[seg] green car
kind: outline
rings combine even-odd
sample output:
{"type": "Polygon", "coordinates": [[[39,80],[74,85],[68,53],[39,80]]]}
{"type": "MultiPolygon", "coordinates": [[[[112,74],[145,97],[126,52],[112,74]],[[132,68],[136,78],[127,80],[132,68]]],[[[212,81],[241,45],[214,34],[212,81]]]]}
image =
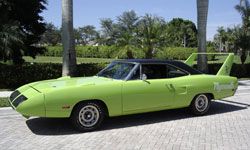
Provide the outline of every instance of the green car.
{"type": "Polygon", "coordinates": [[[105,117],[109,117],[148,112],[187,107],[196,115],[203,115],[208,112],[210,105],[212,99],[221,99],[226,97],[233,96],[236,91],[238,85],[237,78],[229,76],[233,61],[234,55],[230,53],[216,75],[212,75],[204,74],[191,67],[198,54],[194,53],[185,62],[165,60],[131,59],[133,60],[117,60],[113,62],[95,76],[89,77],[76,77],[72,78],[68,76],[56,79],[36,82],[25,85],[19,88],[12,93],[9,100],[14,109],[26,117],[35,116],[53,118],[70,118],[75,128],[81,131],[90,131],[99,127],[102,123],[105,117]]]}

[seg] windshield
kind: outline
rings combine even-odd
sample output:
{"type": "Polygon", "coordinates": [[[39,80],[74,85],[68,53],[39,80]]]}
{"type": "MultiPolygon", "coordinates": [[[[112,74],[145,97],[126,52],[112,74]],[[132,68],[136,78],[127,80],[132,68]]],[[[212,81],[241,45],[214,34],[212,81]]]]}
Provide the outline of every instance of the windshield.
{"type": "Polygon", "coordinates": [[[124,80],[128,75],[135,65],[135,64],[130,63],[118,62],[112,62],[109,66],[97,74],[97,76],[111,78],[113,79],[124,80]]]}

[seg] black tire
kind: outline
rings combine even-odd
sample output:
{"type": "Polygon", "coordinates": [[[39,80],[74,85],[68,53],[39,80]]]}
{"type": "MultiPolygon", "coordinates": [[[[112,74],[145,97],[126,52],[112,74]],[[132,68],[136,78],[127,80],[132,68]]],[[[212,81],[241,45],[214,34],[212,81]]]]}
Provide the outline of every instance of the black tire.
{"type": "Polygon", "coordinates": [[[105,116],[105,112],[104,109],[100,103],[94,102],[89,101],[89,102],[80,103],[74,108],[72,113],[70,119],[73,125],[78,131],[85,132],[96,130],[101,125],[103,121],[105,116]]]}
{"type": "Polygon", "coordinates": [[[196,96],[195,96],[191,103],[189,107],[191,111],[194,115],[205,115],[208,111],[210,107],[211,103],[211,96],[207,94],[200,94],[196,96]]]}

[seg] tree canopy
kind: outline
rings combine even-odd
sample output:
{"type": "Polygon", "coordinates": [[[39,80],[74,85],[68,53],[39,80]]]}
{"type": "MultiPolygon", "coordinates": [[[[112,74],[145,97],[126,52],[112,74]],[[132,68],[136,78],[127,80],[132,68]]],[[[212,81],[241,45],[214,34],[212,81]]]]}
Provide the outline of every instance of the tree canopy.
{"type": "Polygon", "coordinates": [[[57,44],[61,42],[61,30],[56,27],[51,23],[46,23],[45,28],[46,28],[46,32],[43,33],[45,34],[43,34],[41,39],[41,43],[44,44],[55,46],[57,44]]]}
{"type": "MultiPolygon", "coordinates": [[[[100,20],[100,28],[99,32],[93,25],[88,25],[80,27],[74,29],[75,43],[81,45],[100,45],[117,46],[121,50],[118,55],[127,55],[127,58],[133,58],[134,53],[135,49],[139,49],[143,50],[146,58],[152,58],[157,51],[165,47],[197,47],[197,30],[195,24],[191,21],[180,18],[175,18],[169,22],[168,22],[162,17],[149,14],[145,14],[144,16],[138,16],[135,11],[131,10],[132,11],[126,11],[121,14],[114,19],[104,18],[100,20]]],[[[54,31],[50,31],[46,35],[47,31],[45,34],[48,39],[44,41],[54,41],[47,35],[53,35],[54,39],[56,39],[56,34],[58,30],[57,28],[50,27],[50,29],[54,29],[54,31]]],[[[49,44],[53,45],[52,43],[49,44]]]]}
{"type": "Polygon", "coordinates": [[[103,19],[101,21],[101,29],[100,36],[103,42],[102,45],[115,45],[124,47],[124,52],[126,52],[128,58],[133,58],[132,49],[136,47],[143,50],[146,58],[152,58],[157,50],[161,48],[170,46],[177,47],[193,47],[197,46],[197,30],[195,25],[193,22],[179,18],[175,18],[171,21],[168,24],[163,17],[156,16],[149,14],[142,16],[138,16],[133,10],[125,12],[119,16],[118,16],[116,20],[113,20],[109,18],[103,19]]]}
{"type": "Polygon", "coordinates": [[[181,18],[174,18],[174,19],[170,21],[167,25],[166,34],[168,41],[168,42],[170,46],[189,47],[197,47],[197,31],[196,27],[194,23],[188,20],[185,20],[181,18]]]}
{"type": "Polygon", "coordinates": [[[219,27],[217,31],[217,33],[214,37],[214,42],[217,49],[221,49],[219,50],[222,51],[240,53],[242,63],[244,63],[246,59],[247,51],[250,51],[250,5],[248,0],[240,0],[240,3],[234,7],[241,15],[242,19],[242,24],[229,28],[219,27]]]}
{"type": "Polygon", "coordinates": [[[46,0],[1,0],[0,3],[0,53],[0,60],[6,61],[11,59],[15,63],[23,62],[22,55],[26,55],[28,56],[35,57],[39,53],[43,52],[44,48],[38,46],[37,44],[40,40],[42,35],[45,31],[45,24],[43,21],[43,17],[40,16],[40,14],[45,8],[46,10],[45,4],[46,6],[46,0]]]}

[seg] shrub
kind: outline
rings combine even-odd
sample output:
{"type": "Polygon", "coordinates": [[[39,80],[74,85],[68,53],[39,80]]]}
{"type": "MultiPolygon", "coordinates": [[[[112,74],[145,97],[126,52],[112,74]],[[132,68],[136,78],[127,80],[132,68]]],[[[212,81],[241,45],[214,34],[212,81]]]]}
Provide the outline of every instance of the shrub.
{"type": "MultiPolygon", "coordinates": [[[[119,50],[114,46],[76,46],[76,55],[77,57],[94,58],[113,58],[114,55],[115,57],[116,52],[117,54],[119,50]]],[[[63,53],[63,51],[62,46],[47,46],[47,51],[42,55],[44,56],[48,56],[61,57],[63,53]]]]}
{"type": "MultiPolygon", "coordinates": [[[[77,57],[90,58],[127,58],[126,51],[123,47],[109,46],[76,46],[76,55],[77,57]]],[[[44,56],[50,56],[57,57],[61,57],[63,52],[62,51],[62,46],[49,46],[48,45],[47,50],[43,55],[44,56]]],[[[137,48],[136,48],[134,49],[133,50],[133,54],[135,58],[143,58],[144,56],[144,55],[143,51],[137,48]]]]}
{"type": "MultiPolygon", "coordinates": [[[[14,89],[28,83],[37,81],[42,80],[53,79],[61,77],[62,64],[54,64],[50,63],[46,64],[47,63],[36,64],[30,65],[32,64],[26,64],[22,66],[16,65],[11,65],[1,64],[0,62],[0,89],[14,89]]],[[[94,75],[107,65],[108,64],[100,63],[99,64],[95,63],[96,64],[79,64],[77,67],[77,76],[90,76],[94,75]]],[[[245,78],[250,77],[250,64],[246,64],[243,66],[239,64],[233,64],[231,75],[240,78],[245,78]]],[[[209,70],[210,74],[216,74],[220,68],[221,64],[210,64],[209,66],[209,70]]]]}
{"type": "Polygon", "coordinates": [[[165,47],[167,48],[163,48],[163,50],[159,50],[156,55],[156,58],[165,59],[174,59],[183,60],[187,58],[193,53],[197,51],[197,49],[195,48],[191,48],[175,47],[165,47]]]}
{"type": "MultiPolygon", "coordinates": [[[[127,58],[126,49],[125,47],[109,46],[78,46],[80,45],[76,46],[76,53],[77,57],[90,58],[127,58]]],[[[197,52],[197,48],[193,48],[175,47],[165,47],[160,50],[156,51],[155,58],[164,59],[173,59],[184,60],[189,57],[192,53],[197,52]]],[[[46,52],[42,55],[45,56],[54,56],[61,57],[62,55],[62,46],[48,46],[46,52]]],[[[136,58],[145,58],[145,54],[143,50],[135,47],[132,52],[135,59],[136,58]]],[[[207,50],[209,52],[214,52],[213,48],[208,47],[207,50]]]]}
{"type": "MultiPolygon", "coordinates": [[[[167,47],[160,50],[157,52],[155,57],[157,58],[164,59],[170,59],[185,60],[193,53],[197,53],[197,48],[192,48],[176,47],[167,47]]],[[[207,48],[207,52],[211,52],[209,53],[215,52],[215,50],[209,47],[207,48]]],[[[215,56],[209,56],[208,58],[209,60],[213,58],[215,56]]]]}
{"type": "MultiPolygon", "coordinates": [[[[239,78],[249,78],[250,76],[250,62],[249,64],[245,64],[243,65],[234,63],[231,70],[230,76],[233,76],[239,78]]],[[[217,73],[221,67],[222,65],[222,63],[212,63],[214,64],[209,64],[208,66],[208,70],[209,74],[213,74],[213,75],[217,74],[217,73]]],[[[196,64],[194,67],[195,68],[197,68],[196,64]]]]}
{"type": "MultiPolygon", "coordinates": [[[[54,79],[60,77],[61,77],[62,71],[62,64],[54,64],[50,63],[46,64],[47,63],[35,64],[27,64],[20,66],[22,65],[11,65],[1,64],[0,62],[0,71],[1,69],[0,76],[0,89],[6,89],[11,88],[9,89],[14,89],[20,86],[28,83],[37,81],[41,80],[54,79]]],[[[77,66],[77,76],[90,76],[94,75],[103,68],[107,64],[81,64],[77,66]]]]}

